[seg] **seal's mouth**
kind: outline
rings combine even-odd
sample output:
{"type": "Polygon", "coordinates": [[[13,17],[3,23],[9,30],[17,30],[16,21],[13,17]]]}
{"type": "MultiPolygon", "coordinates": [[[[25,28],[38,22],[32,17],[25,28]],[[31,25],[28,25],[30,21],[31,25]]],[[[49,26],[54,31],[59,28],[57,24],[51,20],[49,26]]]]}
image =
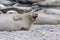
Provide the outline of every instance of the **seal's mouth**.
{"type": "Polygon", "coordinates": [[[32,16],[33,20],[34,22],[38,16],[32,16]]]}

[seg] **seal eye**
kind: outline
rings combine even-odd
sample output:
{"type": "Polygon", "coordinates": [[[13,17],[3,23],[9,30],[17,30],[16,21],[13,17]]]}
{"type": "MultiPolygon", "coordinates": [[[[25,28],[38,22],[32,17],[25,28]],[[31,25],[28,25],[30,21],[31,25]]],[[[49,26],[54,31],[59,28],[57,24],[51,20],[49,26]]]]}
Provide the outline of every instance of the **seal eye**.
{"type": "Polygon", "coordinates": [[[14,21],[18,21],[22,20],[22,16],[14,16],[13,19],[14,21]]]}

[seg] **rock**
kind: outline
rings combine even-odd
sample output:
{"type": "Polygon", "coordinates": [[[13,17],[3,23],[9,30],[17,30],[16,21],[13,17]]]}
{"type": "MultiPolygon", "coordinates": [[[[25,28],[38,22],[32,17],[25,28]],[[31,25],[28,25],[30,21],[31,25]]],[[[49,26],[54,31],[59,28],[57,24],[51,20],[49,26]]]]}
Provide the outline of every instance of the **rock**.
{"type": "Polygon", "coordinates": [[[51,9],[53,8],[49,8],[44,10],[46,14],[56,15],[60,16],[60,10],[58,9],[53,9],[55,8],[51,9]]]}
{"type": "Polygon", "coordinates": [[[7,0],[1,1],[3,0],[0,0],[0,4],[9,5],[13,4],[13,3],[7,0]]]}
{"type": "Polygon", "coordinates": [[[20,14],[18,12],[13,10],[9,10],[9,12],[8,10],[6,14],[20,14]]]}
{"type": "MultiPolygon", "coordinates": [[[[25,3],[30,4],[40,1],[41,0],[17,0],[17,2],[21,3],[25,3]]],[[[16,0],[9,0],[11,1],[15,1],[16,2],[16,0]]]]}
{"type": "Polygon", "coordinates": [[[16,11],[21,14],[24,13],[24,10],[22,10],[17,8],[11,7],[7,7],[9,8],[0,9],[0,11],[1,11],[5,14],[8,12],[6,11],[12,10],[16,11]]]}
{"type": "Polygon", "coordinates": [[[38,13],[38,16],[36,20],[35,24],[60,24],[60,16],[56,15],[50,15],[42,13],[38,13]]]}

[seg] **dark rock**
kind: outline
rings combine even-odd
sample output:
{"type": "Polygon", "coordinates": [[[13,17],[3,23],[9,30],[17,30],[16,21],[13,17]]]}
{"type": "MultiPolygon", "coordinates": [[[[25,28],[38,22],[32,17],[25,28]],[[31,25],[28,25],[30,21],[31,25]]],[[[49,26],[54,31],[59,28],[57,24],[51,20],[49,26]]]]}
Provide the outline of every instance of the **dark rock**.
{"type": "Polygon", "coordinates": [[[4,14],[5,13],[10,10],[14,10],[21,14],[21,13],[25,12],[24,11],[17,8],[7,8],[5,9],[0,9],[0,12],[1,10],[4,14]]]}

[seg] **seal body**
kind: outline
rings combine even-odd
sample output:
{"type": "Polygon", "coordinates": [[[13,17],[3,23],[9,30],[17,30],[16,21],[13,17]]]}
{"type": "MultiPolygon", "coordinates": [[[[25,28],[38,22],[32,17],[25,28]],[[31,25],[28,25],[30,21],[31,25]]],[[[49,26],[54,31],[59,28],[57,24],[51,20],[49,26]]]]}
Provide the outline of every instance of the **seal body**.
{"type": "Polygon", "coordinates": [[[12,30],[20,30],[22,28],[29,29],[29,28],[33,22],[32,19],[31,15],[27,14],[0,14],[0,30],[2,30],[6,31],[7,29],[7,31],[12,30]]]}

